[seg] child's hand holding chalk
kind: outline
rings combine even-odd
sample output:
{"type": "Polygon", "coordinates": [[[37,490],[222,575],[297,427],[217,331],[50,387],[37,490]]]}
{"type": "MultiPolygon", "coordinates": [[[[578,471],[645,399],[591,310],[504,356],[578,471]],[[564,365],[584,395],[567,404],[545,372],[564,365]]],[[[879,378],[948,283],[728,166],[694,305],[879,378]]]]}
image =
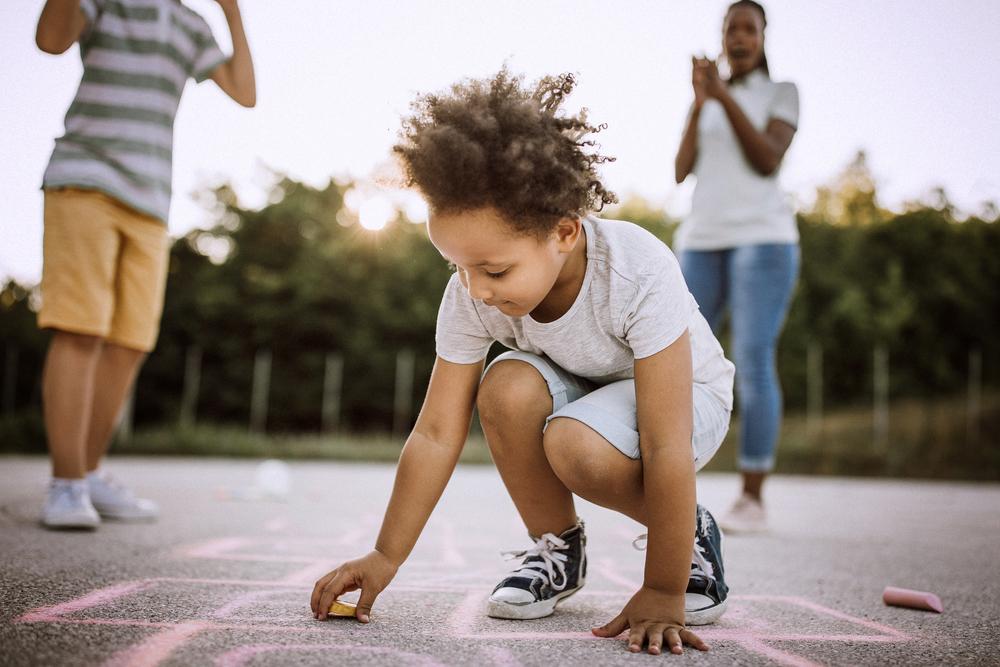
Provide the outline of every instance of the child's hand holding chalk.
{"type": "Polygon", "coordinates": [[[330,616],[353,616],[363,623],[369,622],[371,609],[376,598],[395,576],[398,565],[376,549],[361,558],[350,561],[333,570],[316,582],[311,598],[311,608],[315,618],[323,621],[330,616]],[[337,600],[342,594],[358,590],[362,591],[356,606],[351,606],[349,610],[340,606],[349,604],[337,600]]]}

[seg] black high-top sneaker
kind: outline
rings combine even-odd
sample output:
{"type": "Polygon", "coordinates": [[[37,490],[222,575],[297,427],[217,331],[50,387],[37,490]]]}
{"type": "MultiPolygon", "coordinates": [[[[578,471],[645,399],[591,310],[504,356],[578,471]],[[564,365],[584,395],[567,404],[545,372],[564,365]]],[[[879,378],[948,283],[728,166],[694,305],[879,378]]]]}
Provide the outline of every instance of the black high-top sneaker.
{"type": "MultiPolygon", "coordinates": [[[[726,610],[728,590],[724,580],[724,570],[722,560],[722,533],[710,512],[701,505],[697,505],[696,532],[691,564],[690,576],[685,597],[685,623],[690,626],[711,624],[718,620],[726,610]]],[[[645,550],[647,535],[643,534],[633,541],[633,546],[639,550],[645,550]]]]}
{"type": "Polygon", "coordinates": [[[535,619],[552,615],[557,604],[582,588],[585,582],[586,569],[584,522],[580,521],[575,525],[558,536],[548,532],[537,539],[533,548],[521,551],[503,552],[509,558],[523,558],[522,564],[496,586],[488,602],[488,616],[495,618],[514,619],[535,619]]]}
{"type": "Polygon", "coordinates": [[[697,515],[696,534],[689,581],[686,593],[685,614],[686,625],[706,625],[716,622],[725,612],[727,605],[728,587],[724,580],[724,570],[722,558],[722,545],[723,535],[714,518],[707,509],[699,505],[697,515]]]}

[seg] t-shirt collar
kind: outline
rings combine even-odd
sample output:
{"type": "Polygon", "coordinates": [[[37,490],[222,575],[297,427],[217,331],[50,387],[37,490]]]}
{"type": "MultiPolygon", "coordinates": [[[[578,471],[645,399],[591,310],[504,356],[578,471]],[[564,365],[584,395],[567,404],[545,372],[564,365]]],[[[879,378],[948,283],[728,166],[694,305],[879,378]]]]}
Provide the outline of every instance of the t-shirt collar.
{"type": "Polygon", "coordinates": [[[731,85],[749,87],[753,87],[764,81],[768,80],[769,78],[768,74],[760,67],[756,68],[744,77],[732,83],[731,85]]]}

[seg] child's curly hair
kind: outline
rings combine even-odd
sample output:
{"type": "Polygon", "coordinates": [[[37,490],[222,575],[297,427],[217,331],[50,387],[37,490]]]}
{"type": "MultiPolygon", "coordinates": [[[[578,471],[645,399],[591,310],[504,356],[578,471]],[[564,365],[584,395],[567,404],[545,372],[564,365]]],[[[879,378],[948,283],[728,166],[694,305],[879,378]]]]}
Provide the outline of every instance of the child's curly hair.
{"type": "Polygon", "coordinates": [[[607,126],[589,124],[585,109],[572,116],[558,113],[564,100],[576,84],[572,74],[541,78],[531,89],[525,87],[521,76],[514,76],[505,67],[490,79],[468,80],[453,85],[449,93],[420,95],[412,105],[412,115],[404,119],[399,142],[392,150],[402,158],[407,186],[417,186],[435,212],[457,212],[488,206],[500,212],[517,231],[545,237],[561,217],[577,217],[617,201],[617,196],[602,185],[594,166],[615,159],[597,154],[594,140],[584,140],[585,135],[598,132],[607,126]]]}

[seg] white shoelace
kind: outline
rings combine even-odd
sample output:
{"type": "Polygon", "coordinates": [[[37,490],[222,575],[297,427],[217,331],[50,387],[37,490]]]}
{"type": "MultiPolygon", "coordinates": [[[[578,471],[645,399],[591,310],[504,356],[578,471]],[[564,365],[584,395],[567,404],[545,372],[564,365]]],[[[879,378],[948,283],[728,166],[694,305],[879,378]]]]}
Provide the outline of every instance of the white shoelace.
{"type": "Polygon", "coordinates": [[[568,543],[551,533],[546,533],[537,540],[533,548],[525,550],[505,551],[500,553],[508,560],[535,556],[540,557],[541,561],[527,562],[510,574],[531,579],[547,579],[552,588],[557,591],[563,591],[567,584],[567,578],[565,570],[565,562],[569,560],[567,555],[555,550],[564,550],[568,547],[568,543]],[[561,580],[558,584],[555,578],[557,572],[561,580]]]}
{"type": "Polygon", "coordinates": [[[715,579],[714,574],[714,570],[711,563],[704,557],[704,549],[699,543],[695,542],[692,558],[692,566],[690,576],[700,576],[707,579],[715,579]]]}

